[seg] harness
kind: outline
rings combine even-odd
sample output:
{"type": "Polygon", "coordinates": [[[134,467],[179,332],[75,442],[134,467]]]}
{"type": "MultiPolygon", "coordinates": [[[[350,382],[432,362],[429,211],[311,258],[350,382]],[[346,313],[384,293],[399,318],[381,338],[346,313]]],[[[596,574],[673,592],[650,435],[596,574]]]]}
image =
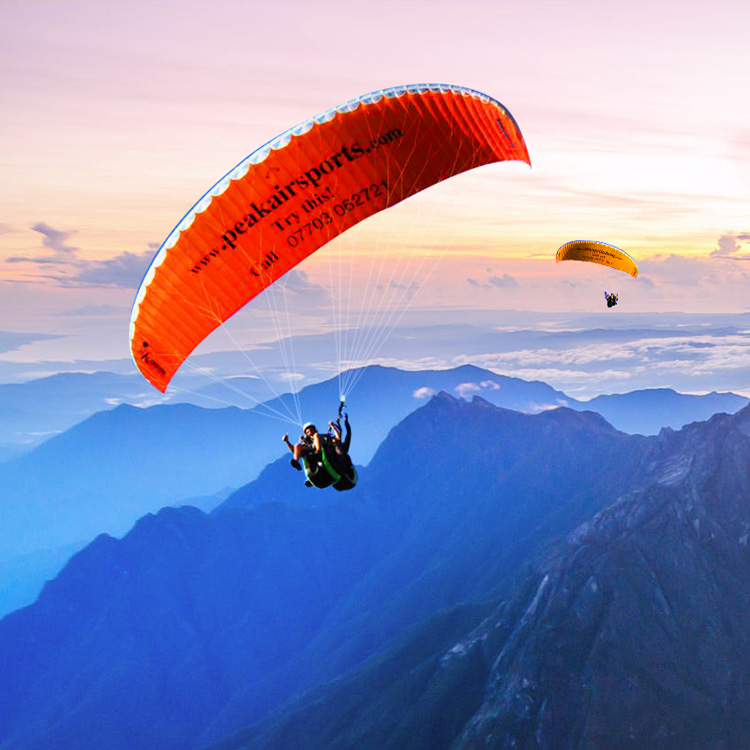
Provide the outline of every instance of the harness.
{"type": "MultiPolygon", "coordinates": [[[[356,469],[347,454],[345,461],[334,451],[330,443],[330,436],[321,436],[321,451],[309,454],[303,458],[303,466],[308,481],[314,486],[321,489],[331,486],[340,491],[351,489],[357,484],[358,478],[356,469]],[[325,451],[327,446],[330,451],[325,451]]],[[[342,398],[339,405],[336,424],[339,436],[341,435],[341,418],[345,403],[344,398],[342,398]]]]}

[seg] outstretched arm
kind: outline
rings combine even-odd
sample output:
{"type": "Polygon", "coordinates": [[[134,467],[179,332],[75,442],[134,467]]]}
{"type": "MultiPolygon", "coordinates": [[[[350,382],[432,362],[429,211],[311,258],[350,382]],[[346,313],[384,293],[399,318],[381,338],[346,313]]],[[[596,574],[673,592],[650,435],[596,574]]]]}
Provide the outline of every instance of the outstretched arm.
{"type": "Polygon", "coordinates": [[[329,426],[333,432],[334,436],[333,438],[334,442],[341,442],[341,431],[339,426],[334,421],[329,422],[329,426]]]}
{"type": "Polygon", "coordinates": [[[289,437],[288,434],[285,434],[282,439],[286,444],[291,452],[294,453],[294,448],[293,444],[289,441],[289,437]]]}

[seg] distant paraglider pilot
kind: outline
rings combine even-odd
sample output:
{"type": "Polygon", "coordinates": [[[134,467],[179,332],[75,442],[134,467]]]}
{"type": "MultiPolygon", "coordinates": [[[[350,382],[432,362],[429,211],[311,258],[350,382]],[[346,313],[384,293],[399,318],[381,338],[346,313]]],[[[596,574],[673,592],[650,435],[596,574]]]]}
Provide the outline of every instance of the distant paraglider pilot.
{"type": "Polygon", "coordinates": [[[283,440],[287,445],[293,454],[293,459],[290,460],[290,464],[297,470],[302,471],[302,466],[299,460],[312,453],[320,452],[321,448],[320,436],[314,424],[308,423],[303,426],[303,432],[297,444],[292,445],[287,434],[283,435],[283,440]]]}
{"type": "Polygon", "coordinates": [[[608,308],[616,306],[618,302],[618,295],[615,293],[608,293],[605,291],[604,293],[608,308]]]}

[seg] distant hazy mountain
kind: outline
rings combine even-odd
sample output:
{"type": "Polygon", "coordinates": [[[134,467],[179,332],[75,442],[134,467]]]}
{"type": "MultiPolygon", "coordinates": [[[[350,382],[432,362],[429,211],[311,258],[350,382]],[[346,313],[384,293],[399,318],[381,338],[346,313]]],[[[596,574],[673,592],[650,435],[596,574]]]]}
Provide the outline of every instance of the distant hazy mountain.
{"type": "Polygon", "coordinates": [[[750,747],[750,588],[750,408],[732,416],[721,415],[676,433],[667,430],[649,444],[642,463],[644,486],[613,502],[527,570],[511,597],[498,601],[493,612],[465,608],[442,611],[385,654],[342,679],[311,692],[268,720],[214,746],[223,750],[298,750],[399,748],[467,750],[629,748],[668,750],[740,749],[750,747]]]}
{"type": "Polygon", "coordinates": [[[0,495],[4,520],[0,528],[0,544],[5,556],[92,539],[100,532],[123,533],[144,513],[196,496],[213,494],[223,488],[241,485],[258,472],[265,462],[251,450],[266,422],[249,412],[236,409],[208,410],[188,405],[161,406],[142,409],[123,405],[107,412],[100,412],[21,457],[0,465],[0,495]]]}
{"type": "MultiPolygon", "coordinates": [[[[625,432],[648,435],[657,434],[662,427],[677,429],[692,422],[705,420],[715,413],[734,413],[748,403],[747,398],[730,393],[714,393],[698,396],[681,394],[669,389],[643,390],[625,394],[605,395],[586,401],[578,401],[542,382],[531,382],[499,375],[485,369],[469,366],[437,371],[405,371],[374,366],[369,368],[350,398],[350,407],[365,430],[361,446],[369,446],[359,459],[366,464],[393,424],[422,403],[430,394],[443,390],[465,398],[480,395],[496,405],[530,413],[560,406],[600,412],[612,425],[625,432]],[[378,418],[379,410],[371,408],[373,399],[392,399],[385,421],[378,418]]],[[[146,406],[164,402],[169,404],[188,403],[211,409],[220,409],[232,406],[248,410],[269,399],[270,389],[260,377],[237,377],[197,388],[189,379],[184,388],[174,388],[167,397],[158,393],[139,376],[99,372],[95,373],[66,373],[21,383],[0,385],[0,462],[16,457],[100,411],[122,404],[146,406]]],[[[334,416],[339,394],[337,378],[304,388],[299,397],[316,420],[326,422],[334,416]]],[[[289,394],[269,402],[273,409],[287,403],[296,414],[297,406],[289,394]]]]}
{"type": "Polygon", "coordinates": [[[0,384],[0,460],[12,457],[22,450],[27,450],[39,444],[53,435],[60,433],[97,412],[113,408],[120,403],[136,401],[142,398],[148,389],[142,377],[122,375],[106,372],[92,373],[63,373],[22,383],[0,384]]]}
{"type": "MultiPolygon", "coordinates": [[[[281,456],[289,459],[280,437],[287,430],[295,440],[299,427],[259,413],[299,411],[301,421],[312,419],[322,430],[335,415],[339,398],[337,378],[303,389],[296,401],[288,394],[258,410],[203,409],[177,403],[138,409],[127,405],[113,406],[120,398],[141,398],[142,378],[99,373],[61,375],[16,386],[0,386],[0,397],[40,425],[45,407],[50,409],[50,424],[62,424],[98,404],[114,408],[98,413],[16,459],[0,464],[0,506],[4,518],[0,530],[0,615],[34,600],[44,581],[60,569],[49,566],[72,544],[81,546],[99,533],[123,534],[140,515],[170,504],[189,502],[207,510],[228,492],[257,476],[262,467],[281,456]],[[37,552],[37,563],[27,555],[37,552]]],[[[439,371],[405,371],[374,366],[366,370],[349,402],[354,433],[353,454],[358,465],[367,464],[392,427],[439,390],[467,398],[475,394],[500,407],[532,413],[567,405],[577,410],[595,408],[620,430],[653,435],[662,425],[678,427],[718,411],[734,411],[748,400],[733,394],[683,395],[667,390],[637,392],[623,396],[602,396],[590,402],[577,402],[543,383],[501,376],[472,365],[439,371]]]]}
{"type": "MultiPolygon", "coordinates": [[[[288,474],[289,455],[280,438],[287,431],[295,441],[300,427],[267,415],[300,412],[302,420],[314,420],[323,431],[337,412],[339,396],[335,379],[302,390],[296,401],[288,394],[262,410],[206,409],[180,403],[140,408],[124,405],[95,415],[14,460],[0,464],[0,506],[4,518],[0,528],[0,615],[33,600],[50,574],[50,552],[73,544],[81,546],[101,532],[122,535],[141,515],[175,503],[191,503],[207,509],[213,506],[203,498],[220,495],[255,478],[265,465],[284,455],[288,474]],[[37,567],[28,565],[32,551],[43,556],[37,567]],[[18,557],[24,555],[22,580],[17,577],[18,557]],[[34,569],[40,572],[35,582],[34,569]]],[[[367,463],[393,426],[440,389],[464,394],[492,392],[493,398],[510,408],[532,411],[560,402],[565,396],[543,384],[502,377],[470,366],[443,371],[409,372],[373,366],[366,370],[349,405],[354,435],[352,453],[358,465],[367,463]]],[[[103,394],[109,386],[107,378],[91,380],[72,376],[33,385],[40,392],[39,405],[53,396],[55,383],[68,385],[75,391],[84,382],[100,383],[103,394]]]]}
{"type": "MultiPolygon", "coordinates": [[[[430,397],[441,391],[466,399],[478,395],[501,407],[527,413],[535,413],[567,404],[568,399],[564,394],[539,381],[528,382],[517,378],[502,376],[474,366],[467,365],[447,370],[430,370],[408,371],[376,366],[367,367],[357,384],[354,394],[347,398],[346,409],[350,414],[355,435],[352,451],[359,463],[367,464],[392,427],[413,411],[426,403],[430,397]]],[[[304,389],[299,394],[303,420],[311,419],[320,428],[326,428],[328,420],[334,418],[339,402],[338,379],[334,378],[304,389]]],[[[281,402],[292,408],[292,399],[286,394],[282,399],[266,402],[270,407],[282,412],[281,402]]]]}
{"type": "Polygon", "coordinates": [[[745,397],[730,393],[711,393],[703,395],[680,394],[670,389],[648,389],[628,393],[598,396],[588,401],[569,404],[573,408],[582,408],[598,412],[609,422],[618,429],[632,434],[655,435],[664,427],[679,429],[692,422],[705,421],[715,414],[721,413],[734,414],[748,404],[750,400],[745,397]]]}
{"type": "MultiPolygon", "coordinates": [[[[20,385],[0,386],[0,403],[16,415],[5,425],[61,427],[94,408],[112,408],[108,415],[98,414],[22,457],[0,465],[0,486],[4,523],[0,530],[0,615],[34,599],[43,581],[57,570],[49,566],[71,544],[80,545],[100,532],[123,534],[140,515],[177,502],[189,502],[209,510],[212,498],[253,478],[264,465],[286,452],[278,438],[287,429],[295,439],[297,427],[257,413],[271,411],[299,413],[301,420],[314,419],[322,429],[335,414],[339,396],[337,378],[303,389],[296,403],[289,394],[256,411],[217,409],[203,410],[172,404],[141,409],[113,408],[119,400],[144,398],[142,379],[106,373],[78,374],[57,375],[20,385]],[[38,561],[14,559],[37,551],[38,561]]],[[[501,407],[533,413],[563,405],[576,409],[595,409],[620,430],[653,435],[663,426],[680,427],[719,411],[734,412],[748,401],[734,394],[684,395],[668,390],[641,391],[621,396],[602,396],[589,402],[578,402],[544,384],[506,377],[472,366],[436,371],[404,371],[374,366],[366,370],[349,404],[355,436],[353,452],[358,463],[365,465],[393,426],[437,391],[443,390],[465,398],[476,394],[501,407]]]]}
{"type": "MultiPolygon", "coordinates": [[[[269,390],[262,380],[251,376],[231,378],[192,390],[177,389],[164,398],[140,377],[103,373],[67,373],[22,383],[0,385],[0,448],[9,456],[20,447],[27,449],[103,410],[111,409],[120,404],[147,406],[167,400],[169,404],[188,403],[212,409],[221,409],[233,406],[244,409],[256,408],[261,398],[271,407],[258,409],[267,415],[277,408],[283,414],[296,414],[298,405],[290,393],[268,400],[269,390]]],[[[374,398],[390,397],[397,398],[399,418],[425,402],[428,397],[442,389],[466,397],[494,390],[492,397],[501,406],[532,412],[568,403],[567,396],[545,384],[498,375],[469,365],[445,370],[407,371],[371,365],[365,372],[348,402],[351,410],[369,416],[368,406],[374,398]]],[[[339,402],[338,377],[304,388],[298,395],[304,410],[313,412],[315,420],[326,422],[334,416],[339,402]],[[317,395],[326,399],[318,397],[307,407],[309,395],[317,395]]],[[[367,461],[387,432],[387,428],[371,448],[367,461]]]]}
{"type": "MultiPolygon", "coordinates": [[[[144,408],[121,405],[107,412],[100,412],[21,457],[0,465],[0,495],[5,522],[0,529],[0,547],[6,555],[57,546],[90,538],[101,532],[121,534],[142,514],[170,504],[244,485],[272,460],[289,454],[280,439],[285,430],[296,440],[300,426],[269,418],[268,413],[295,413],[298,405],[287,395],[264,410],[206,409],[184,404],[162,405],[144,408]]],[[[354,439],[352,453],[358,463],[367,463],[390,429],[434,393],[442,389],[468,393],[489,391],[508,408],[530,411],[559,401],[563,396],[544,384],[494,376],[490,385],[487,372],[469,366],[446,371],[408,372],[374,366],[366,370],[350,406],[354,439]]],[[[322,431],[336,414],[339,401],[336,379],[304,389],[298,396],[301,420],[314,420],[322,431]]]]}
{"type": "MultiPolygon", "coordinates": [[[[169,403],[190,403],[207,408],[224,408],[228,406],[235,406],[245,409],[250,409],[274,397],[274,393],[267,381],[258,376],[235,376],[222,378],[219,382],[213,382],[208,385],[195,386],[191,389],[178,389],[170,394],[169,403]]],[[[278,390],[279,396],[288,392],[288,387],[278,390]]]]}
{"type": "MultiPolygon", "coordinates": [[[[34,604],[0,620],[0,748],[189,748],[225,737],[263,717],[301,689],[341,676],[430,618],[428,641],[413,646],[412,661],[434,648],[444,649],[489,611],[483,604],[444,619],[439,613],[471,600],[482,602],[504,595],[524,564],[547,545],[641,482],[643,459],[655,438],[630,437],[613,429],[598,415],[562,409],[533,416],[496,408],[481,398],[469,403],[441,394],[395,427],[364,472],[360,486],[325,505],[300,508],[306,489],[283,459],[268,467],[257,481],[207,515],[193,508],[169,509],[143,519],[120,542],[104,535],[74,557],[34,604]],[[266,500],[266,492],[279,499],[285,482],[294,504],[266,500]]],[[[328,732],[343,731],[350,721],[343,717],[328,732]]],[[[406,687],[414,697],[425,676],[406,687]]]]}

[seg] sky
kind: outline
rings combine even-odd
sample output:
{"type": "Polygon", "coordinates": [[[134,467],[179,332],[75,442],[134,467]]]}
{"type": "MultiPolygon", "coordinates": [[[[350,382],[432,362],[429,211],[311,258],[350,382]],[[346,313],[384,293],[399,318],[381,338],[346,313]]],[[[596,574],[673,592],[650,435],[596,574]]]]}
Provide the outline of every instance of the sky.
{"type": "MultiPolygon", "coordinates": [[[[387,347],[371,352],[393,364],[446,366],[466,359],[512,374],[574,389],[576,397],[646,386],[742,390],[750,368],[746,351],[750,241],[750,102],[745,91],[750,52],[743,29],[750,28],[750,5],[742,0],[473,2],[386,0],[375,2],[138,0],[0,2],[0,382],[63,370],[129,366],[128,324],[137,286],[162,242],[205,191],[253,150],[296,123],[367,92],[413,82],[453,83],[485,92],[509,108],[524,135],[533,164],[499,163],[459,176],[361,224],[342,238],[337,251],[354,252],[345,304],[362,296],[366,264],[385,233],[395,243],[431,246],[436,238],[451,237],[451,247],[432,253],[410,278],[389,279],[382,287],[402,290],[394,326],[469,324],[493,332],[524,329],[562,334],[595,326],[615,331],[634,326],[651,333],[633,334],[616,370],[601,366],[612,355],[579,343],[551,358],[533,337],[501,356],[495,335],[493,349],[468,355],[458,335],[446,346],[415,333],[412,351],[387,347]],[[639,279],[581,263],[554,263],[556,248],[573,239],[598,239],[619,246],[638,260],[639,279]],[[653,329],[674,329],[676,317],[691,331],[691,357],[678,356],[685,338],[654,337],[653,329]],[[621,303],[604,318],[602,290],[617,287],[621,303]],[[722,361],[734,376],[721,375],[722,361]]],[[[302,334],[330,328],[337,303],[330,299],[329,256],[319,254],[289,276],[281,293],[292,311],[291,331],[302,334]]],[[[256,301],[204,346],[204,351],[255,347],[269,340],[269,302],[256,301]]],[[[301,361],[287,368],[287,378],[304,377],[301,361]]]]}

